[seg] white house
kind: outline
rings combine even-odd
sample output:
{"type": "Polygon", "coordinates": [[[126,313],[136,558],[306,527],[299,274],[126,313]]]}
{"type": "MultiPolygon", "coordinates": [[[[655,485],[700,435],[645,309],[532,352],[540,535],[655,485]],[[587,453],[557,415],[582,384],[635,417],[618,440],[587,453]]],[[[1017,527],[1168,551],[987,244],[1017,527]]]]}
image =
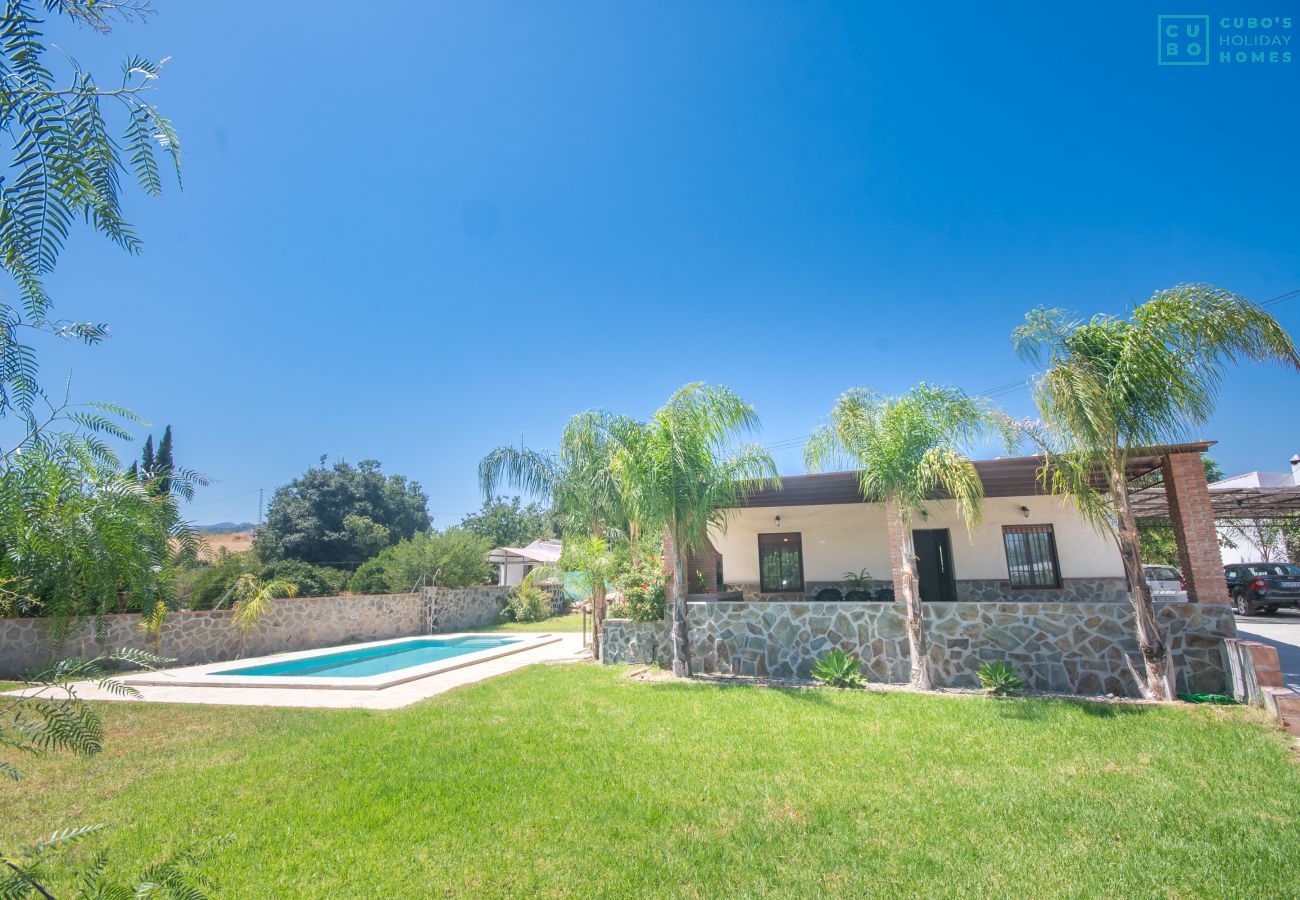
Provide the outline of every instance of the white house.
{"type": "Polygon", "coordinates": [[[543,539],[534,541],[522,548],[499,547],[491,551],[488,558],[490,562],[498,566],[498,584],[505,586],[517,585],[537,566],[558,563],[562,552],[562,541],[543,539]]]}
{"type": "MultiPolygon", "coordinates": [[[[1069,502],[1045,492],[1040,479],[1043,461],[1039,456],[974,461],[985,492],[982,521],[968,532],[954,500],[936,497],[912,523],[922,599],[927,602],[997,601],[1124,602],[1127,596],[1127,580],[1115,540],[1088,525],[1069,502]]],[[[726,527],[710,530],[711,549],[690,555],[688,577],[692,594],[739,594],[749,600],[815,599],[819,591],[861,589],[855,577],[868,570],[866,591],[883,595],[897,583],[901,536],[891,537],[883,504],[864,502],[854,471],[784,477],[779,488],[754,491],[729,515],[726,527]]],[[[1165,468],[1169,486],[1194,495],[1197,475],[1202,498],[1206,489],[1203,474],[1193,470],[1208,442],[1155,448],[1129,457],[1130,480],[1165,468]]],[[[1205,602],[1226,601],[1220,560],[1212,542],[1179,541],[1195,560],[1188,587],[1205,602]]],[[[1213,534],[1209,509],[1193,503],[1177,513],[1185,538],[1192,533],[1213,534]]]]}
{"type": "MultiPolygon", "coordinates": [[[[1269,525],[1269,520],[1258,518],[1244,518],[1235,522],[1226,522],[1221,519],[1217,527],[1222,547],[1222,557],[1225,564],[1266,561],[1291,561],[1285,541],[1280,530],[1269,525]]],[[[1289,471],[1283,472],[1254,471],[1224,479],[1209,485],[1209,490],[1220,497],[1250,493],[1260,496],[1287,494],[1300,487],[1300,454],[1291,457],[1289,471]]],[[[1216,508],[1229,508],[1231,504],[1216,503],[1216,508]]]]}

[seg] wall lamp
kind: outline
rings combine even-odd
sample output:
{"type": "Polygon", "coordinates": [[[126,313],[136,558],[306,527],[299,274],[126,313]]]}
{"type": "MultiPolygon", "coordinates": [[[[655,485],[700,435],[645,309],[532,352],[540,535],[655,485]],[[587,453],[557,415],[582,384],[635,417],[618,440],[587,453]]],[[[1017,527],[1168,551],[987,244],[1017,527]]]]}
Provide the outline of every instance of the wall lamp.
{"type": "Polygon", "coordinates": [[[1024,517],[1028,518],[1030,515],[1030,509],[1026,506],[1021,506],[1020,509],[1024,517]]]}
{"type": "Polygon", "coordinates": [[[781,515],[776,515],[775,518],[775,523],[777,528],[781,528],[781,515]]]}

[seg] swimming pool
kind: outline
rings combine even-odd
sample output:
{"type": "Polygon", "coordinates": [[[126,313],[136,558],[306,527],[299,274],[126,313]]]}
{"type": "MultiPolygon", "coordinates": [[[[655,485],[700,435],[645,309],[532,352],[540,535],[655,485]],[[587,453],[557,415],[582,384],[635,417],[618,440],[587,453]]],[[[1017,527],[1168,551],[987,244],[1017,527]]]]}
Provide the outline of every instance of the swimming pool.
{"type": "Polygon", "coordinates": [[[212,663],[127,676],[124,680],[134,685],[182,687],[294,688],[299,689],[376,690],[431,676],[484,663],[559,642],[560,635],[541,633],[501,635],[466,633],[406,637],[304,651],[296,651],[250,659],[212,663]]]}
{"type": "Polygon", "coordinates": [[[504,647],[517,643],[519,639],[479,636],[460,636],[451,638],[425,638],[301,658],[215,671],[210,674],[230,676],[289,676],[327,678],[365,678],[446,660],[476,652],[504,647]]]}

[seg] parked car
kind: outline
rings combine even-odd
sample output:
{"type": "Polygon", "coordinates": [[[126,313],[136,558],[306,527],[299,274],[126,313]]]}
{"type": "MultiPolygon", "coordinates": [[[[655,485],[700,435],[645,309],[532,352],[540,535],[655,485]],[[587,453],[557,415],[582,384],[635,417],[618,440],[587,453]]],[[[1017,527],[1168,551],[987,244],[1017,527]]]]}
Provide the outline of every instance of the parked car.
{"type": "Polygon", "coordinates": [[[1252,615],[1261,611],[1272,614],[1282,607],[1300,608],[1300,567],[1292,563],[1271,562],[1226,565],[1224,569],[1230,597],[1237,613],[1241,615],[1252,615]]]}
{"type": "Polygon", "coordinates": [[[1187,601],[1188,597],[1185,582],[1180,572],[1172,566],[1155,564],[1143,565],[1144,576],[1152,595],[1154,599],[1168,601],[1187,601]]]}

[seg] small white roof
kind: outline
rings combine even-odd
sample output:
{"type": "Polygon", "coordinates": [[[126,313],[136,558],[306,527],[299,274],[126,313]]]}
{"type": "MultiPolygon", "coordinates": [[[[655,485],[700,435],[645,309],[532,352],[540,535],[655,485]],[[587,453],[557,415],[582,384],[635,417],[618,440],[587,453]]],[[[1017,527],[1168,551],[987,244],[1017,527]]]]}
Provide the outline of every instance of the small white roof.
{"type": "Polygon", "coordinates": [[[1220,490],[1246,488],[1266,488],[1289,487],[1297,484],[1294,473],[1253,471],[1214,482],[1208,486],[1211,491],[1220,490]]]}
{"type": "Polygon", "coordinates": [[[489,555],[489,561],[495,563],[506,563],[518,561],[524,561],[542,563],[557,563],[562,553],[563,546],[560,540],[541,539],[533,541],[525,547],[521,548],[502,547],[494,549],[489,555]]]}

